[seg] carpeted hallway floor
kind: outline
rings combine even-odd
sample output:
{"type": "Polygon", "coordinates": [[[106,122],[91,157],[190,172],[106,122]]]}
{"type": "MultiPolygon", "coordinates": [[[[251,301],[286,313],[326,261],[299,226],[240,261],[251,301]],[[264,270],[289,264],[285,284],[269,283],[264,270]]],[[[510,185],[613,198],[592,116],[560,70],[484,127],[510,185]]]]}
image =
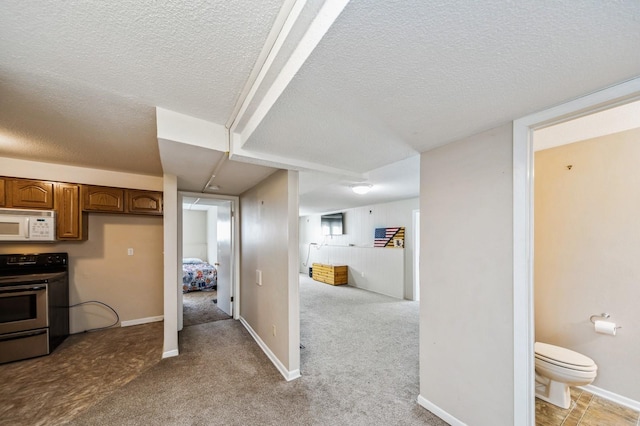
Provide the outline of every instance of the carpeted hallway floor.
{"type": "MultiPolygon", "coordinates": [[[[228,320],[188,326],[180,334],[180,356],[163,360],[144,370],[134,379],[104,396],[96,397],[96,402],[73,417],[69,424],[80,425],[407,425],[446,425],[441,420],[417,405],[418,385],[418,303],[394,299],[345,286],[335,287],[318,283],[301,274],[301,339],[305,348],[301,350],[301,378],[291,382],[285,381],[238,321],[228,320]]],[[[109,340],[112,330],[105,332],[103,341],[108,345],[118,344],[109,340]]],[[[148,327],[150,333],[159,333],[158,328],[148,327]]],[[[111,380],[108,375],[102,379],[107,383],[111,380]]],[[[66,377],[62,376],[55,379],[63,382],[66,377]]]]}
{"type": "Polygon", "coordinates": [[[183,327],[210,322],[229,319],[232,318],[214,304],[213,300],[217,298],[217,290],[204,290],[202,291],[196,291],[183,294],[183,327]]]}

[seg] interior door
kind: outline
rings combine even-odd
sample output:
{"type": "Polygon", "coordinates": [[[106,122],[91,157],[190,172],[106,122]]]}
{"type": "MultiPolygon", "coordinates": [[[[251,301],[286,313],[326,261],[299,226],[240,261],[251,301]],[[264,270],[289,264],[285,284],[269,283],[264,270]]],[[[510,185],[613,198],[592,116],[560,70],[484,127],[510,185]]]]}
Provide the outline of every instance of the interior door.
{"type": "Polygon", "coordinates": [[[218,262],[216,263],[218,284],[217,282],[217,306],[228,315],[233,316],[233,304],[231,303],[232,291],[232,272],[231,249],[232,222],[231,217],[231,201],[222,202],[218,207],[217,230],[217,238],[218,262]]]}

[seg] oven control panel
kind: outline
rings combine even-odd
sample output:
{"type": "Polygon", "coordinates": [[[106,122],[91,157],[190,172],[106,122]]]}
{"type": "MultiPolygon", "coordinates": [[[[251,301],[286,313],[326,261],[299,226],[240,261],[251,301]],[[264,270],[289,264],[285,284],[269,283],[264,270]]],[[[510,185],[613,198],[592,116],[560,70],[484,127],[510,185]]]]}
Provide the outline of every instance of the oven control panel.
{"type": "Polygon", "coordinates": [[[20,254],[0,255],[0,276],[20,271],[20,273],[32,273],[40,271],[63,270],[67,269],[68,259],[68,253],[40,253],[38,254],[20,254]]]}
{"type": "Polygon", "coordinates": [[[10,265],[21,265],[36,264],[37,259],[37,255],[21,255],[17,256],[13,255],[7,258],[7,262],[6,263],[10,265]]]}
{"type": "Polygon", "coordinates": [[[46,257],[46,263],[52,265],[66,265],[67,258],[66,254],[65,256],[59,255],[50,255],[46,257]]]}

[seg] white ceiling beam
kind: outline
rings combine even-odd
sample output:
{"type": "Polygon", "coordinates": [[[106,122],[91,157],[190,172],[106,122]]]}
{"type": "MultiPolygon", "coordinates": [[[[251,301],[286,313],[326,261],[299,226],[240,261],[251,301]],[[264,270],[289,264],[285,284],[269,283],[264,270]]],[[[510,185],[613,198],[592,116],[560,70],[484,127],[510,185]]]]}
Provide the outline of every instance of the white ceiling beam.
{"type": "MultiPolygon", "coordinates": [[[[289,35],[304,6],[305,1],[296,1],[283,23],[280,31],[274,41],[262,67],[246,96],[242,101],[236,115],[229,120],[229,135],[235,135],[229,138],[230,159],[237,155],[250,158],[261,159],[267,158],[264,154],[255,154],[242,149],[243,144],[253,133],[265,117],[297,73],[323,38],[349,2],[349,0],[327,0],[321,8],[306,32],[281,70],[275,70],[279,73],[261,99],[255,99],[255,95],[269,72],[285,41],[289,35]],[[258,103],[250,117],[244,117],[251,103],[258,103]],[[239,134],[236,131],[238,124],[242,121],[246,121],[246,124],[239,134]]],[[[306,163],[316,170],[322,166],[311,163],[306,163]]],[[[281,158],[289,164],[292,160],[281,158]]]]}
{"type": "Polygon", "coordinates": [[[266,153],[258,153],[243,149],[237,141],[241,136],[236,133],[230,135],[230,145],[235,146],[233,160],[266,166],[285,169],[303,171],[312,170],[346,177],[358,180],[364,180],[368,179],[368,173],[361,173],[343,169],[328,166],[316,163],[279,156],[266,153]]]}
{"type": "Polygon", "coordinates": [[[158,140],[163,139],[225,152],[229,151],[229,143],[227,135],[227,129],[222,125],[211,122],[166,109],[156,107],[156,118],[157,134],[158,140]]]}
{"type": "Polygon", "coordinates": [[[234,122],[237,123],[239,119],[246,111],[248,105],[255,95],[257,89],[261,84],[283,45],[306,3],[306,0],[285,0],[268,35],[263,47],[246,82],[240,95],[236,101],[230,117],[225,125],[228,129],[234,127],[234,122]]]}

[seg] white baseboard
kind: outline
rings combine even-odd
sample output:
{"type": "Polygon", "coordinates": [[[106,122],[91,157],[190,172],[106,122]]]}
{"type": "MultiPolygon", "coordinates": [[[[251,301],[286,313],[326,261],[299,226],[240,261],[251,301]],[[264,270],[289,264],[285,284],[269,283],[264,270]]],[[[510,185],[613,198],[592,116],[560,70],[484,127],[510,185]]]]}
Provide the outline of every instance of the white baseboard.
{"type": "Polygon", "coordinates": [[[286,380],[290,381],[301,377],[300,370],[298,369],[291,371],[287,370],[285,366],[282,363],[259,336],[242,316],[240,316],[239,320],[251,335],[259,346],[286,380]]]}
{"type": "Polygon", "coordinates": [[[616,403],[623,406],[630,408],[637,411],[640,411],[640,402],[609,391],[600,388],[592,385],[585,386],[579,386],[579,388],[587,391],[593,394],[616,403]]]}
{"type": "Polygon", "coordinates": [[[155,322],[163,321],[163,315],[159,316],[158,316],[143,318],[125,321],[121,321],[121,327],[125,327],[143,324],[155,322]]]}
{"type": "Polygon", "coordinates": [[[174,357],[179,355],[179,351],[176,349],[165,352],[163,352],[162,357],[163,359],[166,358],[174,357]]]}
{"type": "Polygon", "coordinates": [[[418,404],[424,408],[431,412],[452,426],[467,426],[467,425],[439,407],[423,397],[420,394],[417,399],[418,404]]]}

